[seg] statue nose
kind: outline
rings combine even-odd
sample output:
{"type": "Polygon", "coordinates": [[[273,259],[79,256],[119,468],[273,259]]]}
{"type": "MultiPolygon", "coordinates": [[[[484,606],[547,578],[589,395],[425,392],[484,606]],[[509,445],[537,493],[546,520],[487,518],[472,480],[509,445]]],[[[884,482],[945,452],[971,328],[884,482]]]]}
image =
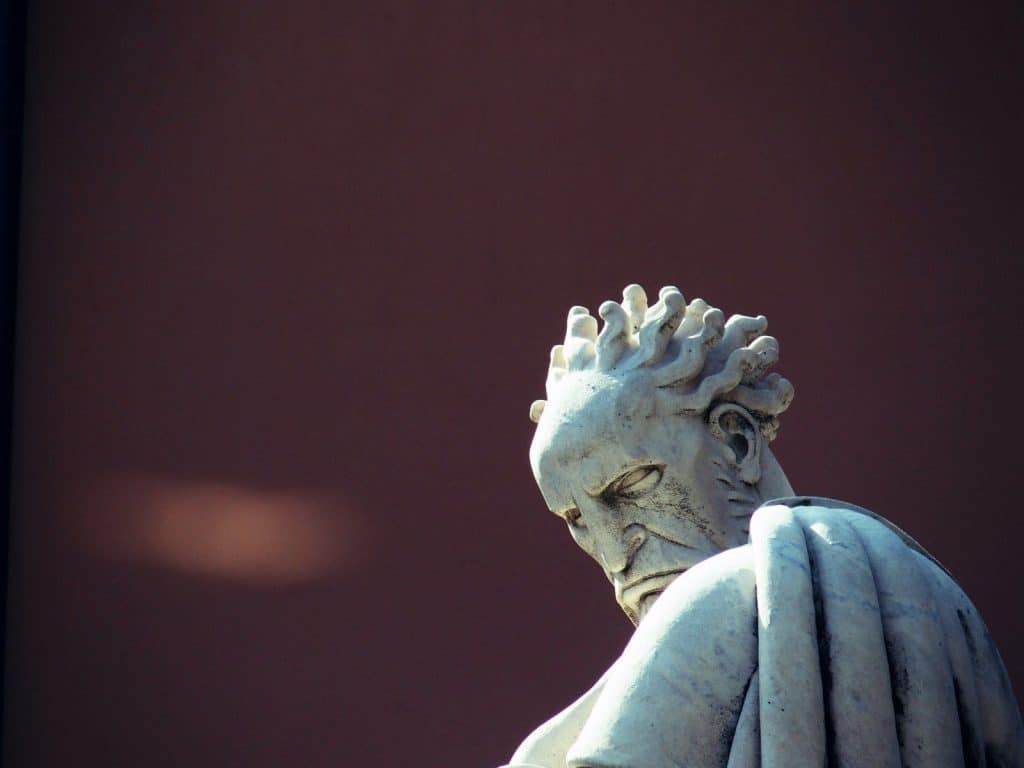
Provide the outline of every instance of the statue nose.
{"type": "Polygon", "coordinates": [[[632,524],[620,533],[611,546],[605,547],[601,554],[602,563],[608,572],[614,574],[621,573],[628,569],[636,553],[643,544],[646,538],[646,532],[640,527],[632,524]]]}

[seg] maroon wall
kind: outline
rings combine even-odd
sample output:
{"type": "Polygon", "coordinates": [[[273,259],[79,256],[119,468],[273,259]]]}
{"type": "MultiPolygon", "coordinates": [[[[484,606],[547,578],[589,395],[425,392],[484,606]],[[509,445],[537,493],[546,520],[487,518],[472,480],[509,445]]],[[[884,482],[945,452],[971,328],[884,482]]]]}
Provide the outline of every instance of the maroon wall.
{"type": "Polygon", "coordinates": [[[6,749],[9,766],[489,766],[503,761],[530,727],[565,703],[607,666],[630,634],[604,580],[545,508],[529,474],[527,405],[542,394],[547,355],[573,302],[594,308],[629,282],[675,285],[730,312],[766,313],[797,395],[775,447],[797,490],[848,499],[883,513],[911,532],[957,575],[986,617],[1020,692],[1024,688],[1016,365],[1021,343],[1019,288],[1010,265],[1020,249],[1021,16],[973,4],[954,11],[809,6],[791,11],[693,9],[678,3],[529,4],[108,3],[90,8],[54,0],[33,3],[30,18],[6,749]]]}

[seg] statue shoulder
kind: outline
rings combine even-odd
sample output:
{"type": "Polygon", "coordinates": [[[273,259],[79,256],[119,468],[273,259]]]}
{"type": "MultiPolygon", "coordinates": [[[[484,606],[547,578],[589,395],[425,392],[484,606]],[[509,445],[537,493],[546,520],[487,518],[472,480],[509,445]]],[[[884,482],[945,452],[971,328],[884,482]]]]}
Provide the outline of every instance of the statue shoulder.
{"type": "Polygon", "coordinates": [[[908,533],[887,518],[864,507],[845,501],[819,496],[798,495],[774,498],[763,502],[754,514],[764,508],[781,505],[796,511],[810,507],[820,510],[833,510],[840,513],[855,513],[874,521],[895,534],[907,547],[928,559],[952,579],[952,575],[938,559],[928,551],[908,533]]]}
{"type": "Polygon", "coordinates": [[[753,563],[749,545],[726,551],[700,563],[673,581],[645,616],[610,672],[578,737],[567,755],[569,765],[724,765],[730,751],[734,729],[757,663],[757,623],[753,563]]]}
{"type": "Polygon", "coordinates": [[[715,764],[702,762],[709,754],[729,753],[729,724],[741,707],[757,658],[755,584],[750,546],[742,546],[703,561],[672,582],[636,629],[622,654],[589,691],[531,733],[512,756],[509,767],[563,768],[567,764],[668,764],[686,755],[691,764],[715,764]],[[660,719],[659,739],[636,738],[660,719]]]}

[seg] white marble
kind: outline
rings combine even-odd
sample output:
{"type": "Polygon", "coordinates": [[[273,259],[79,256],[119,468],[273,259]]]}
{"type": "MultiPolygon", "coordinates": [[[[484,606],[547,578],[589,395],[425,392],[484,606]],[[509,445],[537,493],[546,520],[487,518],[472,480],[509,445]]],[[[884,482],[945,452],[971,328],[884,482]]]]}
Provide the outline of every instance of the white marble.
{"type": "Polygon", "coordinates": [[[565,520],[573,540],[601,566],[623,611],[638,628],[620,657],[581,698],[527,736],[508,765],[547,768],[616,768],[800,766],[1016,766],[1024,764],[1024,726],[1003,666],[976,610],[949,574],[906,534],[868,510],[823,498],[797,497],[768,446],[794,393],[790,382],[769,370],[778,360],[778,343],[765,333],[765,317],[725,316],[699,299],[687,303],[676,288],[664,288],[650,308],[640,286],[630,285],[619,302],[601,304],[602,327],[582,306],[570,309],[565,342],[552,350],[546,398],[529,409],[537,428],[529,455],[537,482],[550,510],[565,520]]]}

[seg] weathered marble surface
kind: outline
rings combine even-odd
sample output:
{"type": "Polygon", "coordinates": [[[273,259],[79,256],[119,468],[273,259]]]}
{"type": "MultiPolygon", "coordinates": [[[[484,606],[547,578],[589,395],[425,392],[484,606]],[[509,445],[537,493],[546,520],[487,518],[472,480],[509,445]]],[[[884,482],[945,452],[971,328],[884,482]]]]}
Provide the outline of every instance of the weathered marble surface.
{"type": "Polygon", "coordinates": [[[624,612],[638,627],[621,656],[584,696],[529,735],[509,764],[547,768],[660,768],[664,766],[1024,766],[1024,727],[1001,660],[976,610],[948,573],[900,529],[864,509],[828,499],[796,497],[768,446],[794,393],[789,381],[767,371],[778,359],[778,343],[764,334],[766,319],[724,315],[699,299],[687,303],[675,288],[665,288],[651,308],[639,286],[628,286],[622,303],[606,302],[600,308],[604,329],[581,306],[570,310],[565,343],[553,349],[546,402],[535,402],[530,415],[538,424],[530,458],[540,489],[552,511],[564,518],[575,541],[601,565],[624,612]]]}

